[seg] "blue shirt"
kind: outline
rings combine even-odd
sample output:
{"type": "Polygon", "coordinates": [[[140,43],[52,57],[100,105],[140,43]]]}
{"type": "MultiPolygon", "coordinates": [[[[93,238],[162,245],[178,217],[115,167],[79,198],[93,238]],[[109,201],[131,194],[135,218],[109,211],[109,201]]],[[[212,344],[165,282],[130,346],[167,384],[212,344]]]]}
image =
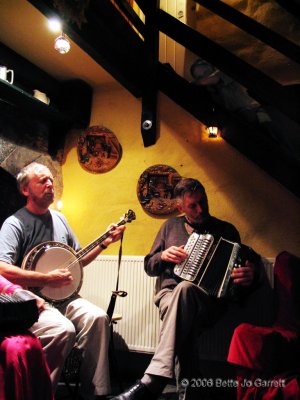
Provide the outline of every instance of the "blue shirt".
{"type": "Polygon", "coordinates": [[[64,215],[57,211],[49,209],[47,213],[42,215],[32,214],[25,206],[6,219],[1,227],[0,236],[0,260],[13,265],[21,266],[23,259],[33,248],[41,243],[49,241],[55,241],[63,243],[78,251],[80,247],[78,240],[69,225],[64,215]]]}

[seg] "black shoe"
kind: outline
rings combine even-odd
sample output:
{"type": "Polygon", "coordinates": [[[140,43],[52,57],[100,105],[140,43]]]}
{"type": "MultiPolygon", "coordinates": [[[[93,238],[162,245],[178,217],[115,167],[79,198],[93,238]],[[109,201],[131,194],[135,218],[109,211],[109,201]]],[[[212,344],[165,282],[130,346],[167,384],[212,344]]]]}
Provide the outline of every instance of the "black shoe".
{"type": "Polygon", "coordinates": [[[150,392],[146,386],[141,381],[137,381],[137,383],[130,387],[128,390],[117,396],[112,398],[111,400],[154,400],[158,398],[158,395],[156,395],[150,392]]]}

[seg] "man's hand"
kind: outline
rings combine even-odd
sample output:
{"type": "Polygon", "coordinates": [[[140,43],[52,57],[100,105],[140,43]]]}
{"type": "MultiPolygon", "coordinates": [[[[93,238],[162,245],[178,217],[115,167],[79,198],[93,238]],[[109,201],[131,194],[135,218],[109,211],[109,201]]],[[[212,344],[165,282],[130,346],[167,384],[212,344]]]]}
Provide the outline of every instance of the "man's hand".
{"type": "Polygon", "coordinates": [[[110,244],[119,240],[120,240],[121,236],[125,229],[125,226],[123,225],[119,226],[115,224],[110,224],[107,229],[107,231],[113,230],[109,237],[104,240],[103,243],[106,247],[110,244]]]}
{"type": "Polygon", "coordinates": [[[246,261],[244,266],[238,268],[234,268],[230,278],[232,278],[234,283],[243,286],[250,286],[252,283],[254,279],[254,265],[250,261],[246,261]]]}
{"type": "MultiPolygon", "coordinates": [[[[42,298],[38,296],[33,293],[34,297],[36,298],[37,304],[38,309],[39,313],[43,311],[45,307],[45,300],[42,298]]],[[[32,293],[31,291],[30,293],[32,293]]]]}
{"type": "Polygon", "coordinates": [[[40,314],[44,309],[45,307],[45,300],[42,298],[38,296],[34,293],[28,290],[22,289],[16,289],[15,292],[25,292],[29,294],[32,297],[36,299],[37,307],[40,314]]]}
{"type": "Polygon", "coordinates": [[[71,283],[73,279],[73,278],[70,272],[67,268],[61,268],[49,272],[45,275],[47,275],[47,280],[46,285],[52,287],[60,287],[65,286],[71,283]]]}
{"type": "Polygon", "coordinates": [[[172,262],[177,264],[183,262],[188,256],[188,254],[183,250],[184,246],[183,245],[179,247],[176,246],[172,246],[162,252],[161,257],[161,258],[163,261],[172,262]]]}

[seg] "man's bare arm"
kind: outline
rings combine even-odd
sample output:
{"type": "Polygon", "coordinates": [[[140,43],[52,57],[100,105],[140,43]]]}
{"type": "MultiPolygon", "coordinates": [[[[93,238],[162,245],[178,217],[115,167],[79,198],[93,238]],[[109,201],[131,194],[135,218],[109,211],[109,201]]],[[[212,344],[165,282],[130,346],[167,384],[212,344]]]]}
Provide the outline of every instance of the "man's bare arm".
{"type": "Polygon", "coordinates": [[[52,286],[58,287],[67,285],[72,281],[72,277],[70,272],[66,269],[58,269],[45,273],[34,271],[22,269],[16,266],[0,261],[0,274],[13,283],[18,284],[24,287],[42,287],[47,285],[52,286]]]}

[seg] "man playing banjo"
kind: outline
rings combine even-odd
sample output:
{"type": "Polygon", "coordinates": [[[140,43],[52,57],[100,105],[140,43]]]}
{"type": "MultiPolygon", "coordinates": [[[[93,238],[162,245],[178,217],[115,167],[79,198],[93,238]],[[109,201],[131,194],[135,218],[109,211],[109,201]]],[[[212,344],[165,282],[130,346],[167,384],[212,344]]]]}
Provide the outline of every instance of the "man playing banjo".
{"type": "MultiPolygon", "coordinates": [[[[55,292],[70,288],[74,284],[75,278],[72,274],[71,268],[67,268],[65,262],[47,271],[36,268],[20,268],[25,256],[42,243],[47,242],[65,245],[64,252],[69,253],[76,260],[75,252],[80,251],[79,242],[62,214],[48,208],[54,199],[53,177],[50,171],[46,166],[36,163],[31,163],[20,171],[17,177],[20,193],[26,197],[26,205],[11,216],[3,223],[0,233],[0,274],[12,282],[31,289],[46,288],[55,292]]],[[[63,301],[52,304],[46,302],[38,320],[30,330],[40,339],[50,369],[54,390],[56,387],[66,358],[76,341],[79,347],[83,352],[83,359],[81,369],[81,395],[83,399],[105,398],[110,392],[109,365],[108,358],[109,332],[109,322],[106,312],[81,297],[75,290],[72,296],[66,297],[62,296],[63,301]]],[[[88,252],[81,255],[81,260],[75,263],[79,267],[87,265],[99,255],[110,244],[120,239],[124,226],[113,224],[108,229],[109,233],[102,242],[88,252]]],[[[41,259],[48,252],[43,250],[33,254],[28,263],[42,252],[41,259]]],[[[55,258],[55,251],[59,252],[61,247],[54,247],[51,259],[55,258]]],[[[39,266],[39,259],[34,265],[39,266]]]]}

